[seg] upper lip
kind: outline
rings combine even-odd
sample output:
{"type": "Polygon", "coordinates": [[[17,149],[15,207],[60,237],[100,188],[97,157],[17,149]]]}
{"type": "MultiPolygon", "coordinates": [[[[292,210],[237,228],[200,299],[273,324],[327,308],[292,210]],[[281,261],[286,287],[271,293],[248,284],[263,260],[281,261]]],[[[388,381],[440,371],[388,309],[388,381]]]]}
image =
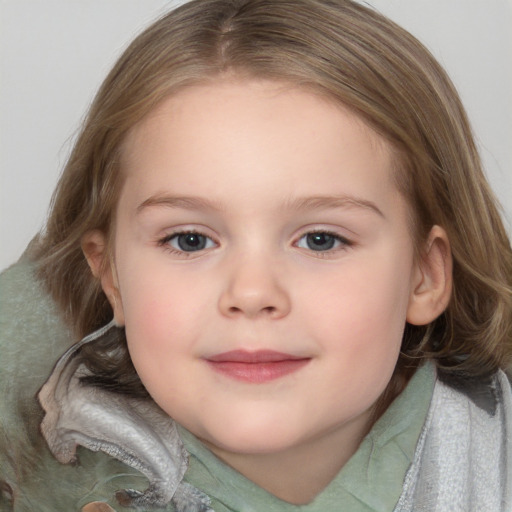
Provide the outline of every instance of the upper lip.
{"type": "Polygon", "coordinates": [[[228,362],[256,364],[257,363],[267,363],[283,361],[310,359],[308,357],[300,356],[269,350],[259,350],[255,351],[241,350],[234,350],[232,351],[224,352],[207,357],[207,360],[211,362],[228,362]]]}

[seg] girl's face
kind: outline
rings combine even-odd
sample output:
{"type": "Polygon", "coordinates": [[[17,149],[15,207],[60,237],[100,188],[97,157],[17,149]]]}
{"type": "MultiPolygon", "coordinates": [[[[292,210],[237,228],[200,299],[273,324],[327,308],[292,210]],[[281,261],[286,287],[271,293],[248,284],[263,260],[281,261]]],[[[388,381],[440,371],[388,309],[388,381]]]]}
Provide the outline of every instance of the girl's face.
{"type": "Polygon", "coordinates": [[[309,92],[274,82],[221,80],[216,83],[191,87],[169,98],[129,134],[121,164],[126,177],[118,206],[115,235],[115,276],[104,278],[104,287],[117,286],[116,318],[125,324],[130,353],[140,378],[156,402],[177,421],[207,443],[228,462],[238,454],[264,454],[289,453],[333,441],[353,452],[367,429],[373,406],[390,381],[399,353],[403,330],[422,282],[422,270],[415,263],[406,202],[394,184],[391,149],[355,115],[309,92]]]}

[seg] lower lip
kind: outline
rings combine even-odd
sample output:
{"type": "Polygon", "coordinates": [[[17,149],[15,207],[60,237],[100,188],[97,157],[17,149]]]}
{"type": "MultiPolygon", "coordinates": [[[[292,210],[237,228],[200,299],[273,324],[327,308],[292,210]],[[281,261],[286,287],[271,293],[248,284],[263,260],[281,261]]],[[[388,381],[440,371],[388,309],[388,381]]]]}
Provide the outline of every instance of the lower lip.
{"type": "Polygon", "coordinates": [[[236,380],[251,383],[263,383],[272,381],[296,372],[309,363],[311,359],[292,359],[288,360],[255,363],[228,361],[207,361],[211,368],[217,372],[236,380]]]}

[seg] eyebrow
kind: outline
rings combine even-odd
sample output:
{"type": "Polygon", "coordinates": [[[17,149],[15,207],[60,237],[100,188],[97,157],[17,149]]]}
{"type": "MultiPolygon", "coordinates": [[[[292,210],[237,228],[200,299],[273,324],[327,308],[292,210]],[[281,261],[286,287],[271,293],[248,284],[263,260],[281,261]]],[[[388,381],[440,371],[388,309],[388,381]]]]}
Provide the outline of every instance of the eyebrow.
{"type": "Polygon", "coordinates": [[[297,198],[287,202],[285,207],[296,210],[321,209],[327,209],[356,207],[372,211],[383,218],[385,217],[382,211],[378,208],[376,204],[368,200],[352,196],[344,195],[340,196],[317,196],[313,197],[297,198]]]}
{"type": "Polygon", "coordinates": [[[193,196],[180,196],[158,195],[150,197],[141,203],[137,208],[137,214],[149,207],[156,206],[161,206],[171,208],[178,208],[188,210],[214,210],[219,211],[223,209],[220,204],[207,199],[193,196]]]}
{"type": "MultiPolygon", "coordinates": [[[[373,212],[384,218],[385,216],[375,203],[364,199],[351,196],[318,196],[299,198],[295,198],[285,202],[283,209],[287,209],[299,211],[321,209],[349,208],[353,207],[365,209],[373,212]]],[[[137,208],[137,214],[149,207],[159,206],[189,210],[201,210],[220,211],[224,210],[221,204],[205,198],[189,196],[154,195],[142,202],[137,208]]]]}

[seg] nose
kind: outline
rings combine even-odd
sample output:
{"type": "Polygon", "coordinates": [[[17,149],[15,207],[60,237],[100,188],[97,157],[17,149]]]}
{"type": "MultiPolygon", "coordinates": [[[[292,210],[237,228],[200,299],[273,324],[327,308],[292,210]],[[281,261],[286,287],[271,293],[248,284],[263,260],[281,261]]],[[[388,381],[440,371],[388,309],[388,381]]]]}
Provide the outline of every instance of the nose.
{"type": "Polygon", "coordinates": [[[250,318],[265,317],[275,319],[282,318],[289,313],[291,305],[289,294],[282,285],[279,278],[280,273],[278,267],[270,261],[253,256],[252,258],[241,258],[229,267],[228,277],[219,299],[219,308],[222,314],[229,317],[245,317],[250,318]]]}

